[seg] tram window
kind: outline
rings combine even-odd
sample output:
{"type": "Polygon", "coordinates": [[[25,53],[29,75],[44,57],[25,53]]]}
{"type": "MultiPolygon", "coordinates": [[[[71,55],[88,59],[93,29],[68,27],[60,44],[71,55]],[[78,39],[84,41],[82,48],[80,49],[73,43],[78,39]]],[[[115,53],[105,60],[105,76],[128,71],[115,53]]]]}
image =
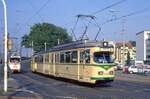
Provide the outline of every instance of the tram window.
{"type": "Polygon", "coordinates": [[[53,55],[49,54],[49,63],[51,63],[51,60],[52,56],[53,55]]]}
{"type": "Polygon", "coordinates": [[[90,50],[89,49],[85,51],[85,61],[86,63],[90,63],[90,50]]]}
{"type": "Polygon", "coordinates": [[[20,62],[20,58],[10,58],[10,62],[15,62],[16,63],[20,62]]]}
{"type": "Polygon", "coordinates": [[[59,63],[59,54],[55,54],[55,59],[56,63],[59,63]]]}
{"type": "Polygon", "coordinates": [[[65,52],[65,61],[66,63],[70,63],[71,59],[70,54],[70,52],[65,52]]]}
{"type": "Polygon", "coordinates": [[[51,54],[51,63],[53,63],[53,60],[54,56],[53,58],[54,54],[51,54]]]}
{"type": "Polygon", "coordinates": [[[60,63],[64,63],[64,53],[60,53],[60,63]]]}
{"type": "Polygon", "coordinates": [[[49,54],[46,54],[45,57],[45,62],[49,62],[49,54]]]}
{"type": "Polygon", "coordinates": [[[38,57],[38,62],[43,62],[43,56],[41,55],[39,56],[38,57]]]}
{"type": "Polygon", "coordinates": [[[80,63],[83,63],[83,54],[84,56],[83,52],[80,52],[80,63]]]}
{"type": "Polygon", "coordinates": [[[112,63],[113,62],[112,59],[111,55],[108,53],[99,52],[95,52],[94,55],[94,61],[97,63],[112,63]]]}
{"type": "Polygon", "coordinates": [[[35,60],[35,62],[38,62],[38,57],[36,55],[35,60]]]}
{"type": "Polygon", "coordinates": [[[77,63],[77,51],[73,51],[71,55],[71,56],[72,61],[71,59],[72,63],[77,63]]]}

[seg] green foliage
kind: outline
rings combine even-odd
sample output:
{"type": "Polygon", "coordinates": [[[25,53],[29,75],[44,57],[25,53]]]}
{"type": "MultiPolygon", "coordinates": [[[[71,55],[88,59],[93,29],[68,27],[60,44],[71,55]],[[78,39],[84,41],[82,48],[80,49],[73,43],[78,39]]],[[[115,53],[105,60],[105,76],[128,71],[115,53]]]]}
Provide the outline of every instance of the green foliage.
{"type": "Polygon", "coordinates": [[[46,23],[39,23],[37,24],[36,24],[31,27],[31,31],[30,31],[29,35],[24,35],[22,38],[22,43],[21,41],[22,46],[27,47],[27,48],[31,47],[31,43],[33,40],[33,45],[34,45],[33,47],[36,52],[39,51],[43,51],[45,46],[44,44],[46,41],[47,49],[48,49],[52,47],[57,45],[58,41],[59,38],[60,45],[62,43],[67,43],[72,41],[72,39],[68,34],[66,30],[60,27],[56,26],[52,24],[46,23]]]}
{"type": "Polygon", "coordinates": [[[129,50],[127,54],[127,59],[126,64],[127,66],[131,65],[131,60],[129,50]]]}

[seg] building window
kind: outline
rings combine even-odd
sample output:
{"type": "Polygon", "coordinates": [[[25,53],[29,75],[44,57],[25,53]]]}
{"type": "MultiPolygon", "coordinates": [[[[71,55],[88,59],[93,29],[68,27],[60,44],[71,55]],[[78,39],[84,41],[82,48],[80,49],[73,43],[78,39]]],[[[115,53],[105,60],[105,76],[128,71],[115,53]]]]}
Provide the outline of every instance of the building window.
{"type": "Polygon", "coordinates": [[[150,55],[147,55],[146,58],[150,58],[150,55]]]}

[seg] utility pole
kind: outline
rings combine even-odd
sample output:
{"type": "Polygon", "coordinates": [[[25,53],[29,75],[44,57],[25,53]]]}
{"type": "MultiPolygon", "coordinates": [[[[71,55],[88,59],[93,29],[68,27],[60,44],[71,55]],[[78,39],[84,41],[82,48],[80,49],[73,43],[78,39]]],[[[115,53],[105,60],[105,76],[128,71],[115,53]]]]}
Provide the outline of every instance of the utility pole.
{"type": "Polygon", "coordinates": [[[57,43],[59,46],[60,42],[60,39],[57,39],[57,43]]]}
{"type": "Polygon", "coordinates": [[[7,64],[8,66],[7,61],[7,49],[8,51],[7,46],[8,38],[7,25],[7,15],[6,4],[4,0],[2,0],[2,1],[4,8],[4,20],[5,28],[4,41],[4,92],[7,92],[7,64]]]}
{"type": "Polygon", "coordinates": [[[122,22],[122,31],[123,43],[123,52],[122,61],[123,67],[125,64],[125,19],[123,19],[122,22]]]}
{"type": "Polygon", "coordinates": [[[33,40],[31,44],[32,49],[32,53],[31,58],[34,54],[34,50],[33,45],[33,40]]]}
{"type": "Polygon", "coordinates": [[[45,47],[45,53],[47,50],[47,43],[46,42],[44,43],[45,47]]]}
{"type": "MultiPolygon", "coordinates": [[[[121,57],[122,62],[121,62],[124,67],[125,63],[125,19],[123,19],[122,22],[122,31],[121,32],[123,33],[121,33],[123,41],[122,42],[123,49],[122,52],[123,50],[123,55],[121,57]]],[[[119,11],[111,10],[108,11],[113,14],[112,16],[114,21],[117,17],[116,14],[116,12],[120,12],[119,11]]]]}

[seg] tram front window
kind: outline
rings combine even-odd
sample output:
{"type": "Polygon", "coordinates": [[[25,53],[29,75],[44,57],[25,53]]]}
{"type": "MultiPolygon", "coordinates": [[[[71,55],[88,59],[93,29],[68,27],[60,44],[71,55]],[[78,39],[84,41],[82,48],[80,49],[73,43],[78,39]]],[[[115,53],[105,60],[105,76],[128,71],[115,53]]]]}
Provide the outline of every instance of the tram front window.
{"type": "Polygon", "coordinates": [[[110,53],[105,53],[99,52],[95,52],[94,55],[94,62],[99,63],[112,63],[113,62],[111,57],[110,53]]]}
{"type": "Polygon", "coordinates": [[[20,59],[18,58],[11,58],[10,61],[11,62],[15,63],[19,63],[20,61],[20,59]]]}

